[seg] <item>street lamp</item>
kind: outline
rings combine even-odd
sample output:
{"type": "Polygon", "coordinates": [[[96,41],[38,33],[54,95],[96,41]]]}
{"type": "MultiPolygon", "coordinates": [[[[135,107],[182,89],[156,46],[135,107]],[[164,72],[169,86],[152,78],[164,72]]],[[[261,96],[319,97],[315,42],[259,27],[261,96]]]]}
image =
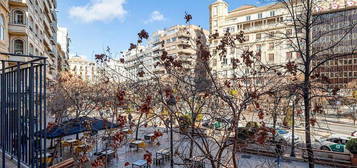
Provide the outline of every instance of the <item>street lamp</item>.
{"type": "Polygon", "coordinates": [[[166,101],[167,105],[169,106],[170,112],[170,160],[171,158],[170,163],[170,167],[173,168],[174,168],[173,151],[173,123],[172,108],[170,107],[174,107],[176,104],[176,100],[174,96],[172,94],[166,101]]]}
{"type": "Polygon", "coordinates": [[[292,142],[291,152],[290,156],[292,157],[296,157],[295,152],[295,105],[296,97],[297,96],[293,95],[292,108],[292,138],[291,142],[292,140],[291,144],[292,142]]]}

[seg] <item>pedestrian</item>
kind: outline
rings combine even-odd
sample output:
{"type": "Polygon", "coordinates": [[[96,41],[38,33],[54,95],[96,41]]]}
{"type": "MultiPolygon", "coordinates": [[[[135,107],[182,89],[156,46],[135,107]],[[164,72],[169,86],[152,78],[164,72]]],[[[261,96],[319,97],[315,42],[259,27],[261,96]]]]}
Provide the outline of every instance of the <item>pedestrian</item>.
{"type": "Polygon", "coordinates": [[[277,168],[280,168],[281,157],[283,153],[282,144],[282,140],[280,140],[276,142],[276,146],[275,151],[277,155],[277,158],[275,162],[277,163],[277,168]]]}
{"type": "Polygon", "coordinates": [[[167,134],[169,130],[168,130],[170,122],[170,119],[166,119],[165,122],[166,132],[167,134]]]}
{"type": "Polygon", "coordinates": [[[128,115],[129,125],[130,130],[132,126],[131,127],[132,123],[131,125],[132,116],[130,112],[128,115]]]}

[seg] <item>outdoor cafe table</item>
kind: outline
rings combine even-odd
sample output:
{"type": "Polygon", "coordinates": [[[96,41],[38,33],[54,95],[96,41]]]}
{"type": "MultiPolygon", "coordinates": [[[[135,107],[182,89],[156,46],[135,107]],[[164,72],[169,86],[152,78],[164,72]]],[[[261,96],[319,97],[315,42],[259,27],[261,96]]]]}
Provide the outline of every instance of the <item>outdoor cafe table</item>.
{"type": "Polygon", "coordinates": [[[39,154],[38,153],[37,158],[40,158],[42,155],[42,158],[47,157],[51,157],[53,155],[49,153],[41,153],[43,154],[39,154]]]}
{"type": "Polygon", "coordinates": [[[126,128],[122,130],[122,132],[127,133],[128,133],[130,129],[128,128],[126,128]]]}
{"type": "Polygon", "coordinates": [[[69,144],[70,148],[70,151],[72,151],[73,147],[74,144],[77,143],[78,140],[76,139],[71,139],[63,141],[68,144],[69,144]]]}
{"type": "Polygon", "coordinates": [[[110,158],[114,158],[115,156],[114,157],[115,153],[113,150],[107,149],[109,150],[105,150],[99,153],[101,154],[99,155],[106,156],[109,162],[110,158]]]}
{"type": "Polygon", "coordinates": [[[156,136],[155,135],[154,133],[152,133],[144,135],[144,139],[147,140],[149,140],[151,143],[153,141],[152,137],[156,136]]]}
{"type": "Polygon", "coordinates": [[[141,140],[136,140],[132,142],[130,142],[129,146],[134,146],[137,148],[137,152],[139,149],[139,145],[145,142],[141,140]]]}
{"type": "Polygon", "coordinates": [[[53,154],[47,153],[41,153],[43,154],[38,154],[37,157],[39,160],[41,157],[41,161],[42,163],[46,162],[48,164],[53,160],[52,155],[53,154]]]}
{"type": "Polygon", "coordinates": [[[170,156],[170,151],[167,147],[166,149],[160,149],[160,150],[156,152],[156,157],[157,159],[160,155],[164,157],[165,159],[170,157],[169,154],[170,156]]]}
{"type": "Polygon", "coordinates": [[[132,168],[138,167],[141,168],[148,168],[149,166],[146,160],[138,160],[132,163],[132,168]]]}

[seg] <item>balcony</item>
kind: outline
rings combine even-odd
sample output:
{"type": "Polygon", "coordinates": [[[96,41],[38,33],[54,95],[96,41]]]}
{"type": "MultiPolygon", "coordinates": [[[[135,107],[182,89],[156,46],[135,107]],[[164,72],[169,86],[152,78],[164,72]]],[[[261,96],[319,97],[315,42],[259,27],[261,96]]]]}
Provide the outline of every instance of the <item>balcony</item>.
{"type": "Polygon", "coordinates": [[[29,30],[26,25],[22,24],[9,24],[9,34],[11,35],[15,35],[24,36],[28,34],[29,30]]]}
{"type": "Polygon", "coordinates": [[[56,45],[56,43],[57,43],[55,38],[53,37],[54,36],[50,37],[50,40],[52,45],[56,45]]]}
{"type": "Polygon", "coordinates": [[[50,48],[51,47],[51,43],[49,39],[47,37],[43,38],[44,40],[43,41],[46,47],[50,48]]]}
{"type": "Polygon", "coordinates": [[[27,0],[9,0],[9,5],[12,6],[18,6],[27,7],[27,0]]]}

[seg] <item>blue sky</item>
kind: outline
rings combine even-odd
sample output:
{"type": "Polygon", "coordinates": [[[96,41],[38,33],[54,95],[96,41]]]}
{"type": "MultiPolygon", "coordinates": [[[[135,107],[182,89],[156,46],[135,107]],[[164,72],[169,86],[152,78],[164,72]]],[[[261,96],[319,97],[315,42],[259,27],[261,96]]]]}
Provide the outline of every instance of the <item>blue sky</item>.
{"type": "MultiPolygon", "coordinates": [[[[103,52],[107,45],[111,47],[113,54],[129,48],[129,43],[137,41],[137,33],[143,29],[147,30],[149,33],[178,24],[185,24],[184,16],[186,11],[193,16],[192,24],[200,25],[204,28],[208,29],[209,25],[209,15],[208,6],[216,0],[58,0],[58,21],[60,26],[68,27],[72,41],[70,47],[71,54],[77,54],[92,59],[94,54],[103,52]]],[[[252,4],[257,5],[256,0],[226,0],[229,4],[231,10],[245,4],[252,4]]]]}

